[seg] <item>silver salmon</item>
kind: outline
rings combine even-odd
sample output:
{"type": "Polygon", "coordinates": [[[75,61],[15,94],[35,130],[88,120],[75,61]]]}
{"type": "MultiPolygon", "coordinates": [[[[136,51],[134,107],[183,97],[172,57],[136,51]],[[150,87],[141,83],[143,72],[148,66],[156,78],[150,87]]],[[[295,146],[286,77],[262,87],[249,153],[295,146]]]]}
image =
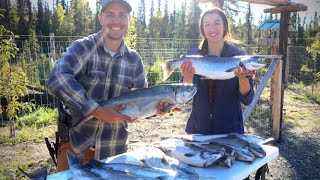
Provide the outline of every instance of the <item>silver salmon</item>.
{"type": "Polygon", "coordinates": [[[72,173],[72,177],[68,179],[92,180],[99,179],[105,179],[126,180],[148,180],[153,179],[147,177],[141,176],[137,176],[129,172],[125,172],[111,169],[105,168],[100,163],[96,163],[96,162],[100,162],[93,159],[90,160],[90,163],[86,164],[87,165],[82,166],[83,155],[74,155],[69,152],[67,152],[68,161],[70,169],[72,173]]]}
{"type": "MultiPolygon", "coordinates": [[[[181,162],[176,159],[166,155],[163,151],[158,148],[154,147],[146,147],[133,151],[135,152],[131,152],[123,154],[118,155],[107,159],[106,163],[110,164],[115,163],[121,163],[137,165],[143,166],[147,166],[153,168],[157,168],[161,170],[168,170],[168,172],[173,172],[171,173],[173,177],[170,179],[182,179],[195,180],[199,178],[199,177],[196,171],[188,165],[181,162]]],[[[171,178],[167,178],[165,179],[169,179],[171,178]]]]}
{"type": "Polygon", "coordinates": [[[163,81],[167,80],[172,72],[176,69],[180,67],[183,62],[191,61],[193,66],[195,70],[195,74],[203,76],[204,78],[213,79],[223,80],[228,79],[235,77],[234,71],[237,67],[242,66],[251,71],[260,69],[266,65],[260,62],[266,58],[278,58],[278,56],[268,55],[249,55],[229,57],[202,56],[196,55],[197,56],[191,55],[193,56],[185,56],[178,59],[167,61],[161,64],[163,71],[163,81]]]}
{"type": "Polygon", "coordinates": [[[184,142],[180,140],[174,139],[166,139],[155,143],[154,146],[159,148],[168,155],[186,164],[197,167],[207,167],[215,164],[220,161],[220,159],[224,157],[224,152],[220,151],[215,152],[207,151],[201,148],[189,143],[184,142]]]}
{"type": "MultiPolygon", "coordinates": [[[[241,153],[244,153],[250,157],[266,157],[266,153],[265,151],[259,144],[246,140],[246,136],[241,134],[235,133],[230,133],[225,137],[217,138],[209,140],[206,142],[220,144],[234,148],[236,151],[236,153],[240,152],[241,149],[241,153]]],[[[255,159],[253,158],[252,162],[255,159]]],[[[243,159],[242,159],[242,160],[246,161],[243,159]]]]}
{"type": "MultiPolygon", "coordinates": [[[[197,92],[197,86],[190,84],[184,84],[178,83],[180,84],[161,84],[148,88],[139,89],[117,97],[106,100],[99,102],[100,106],[113,105],[118,105],[125,104],[127,108],[118,112],[128,116],[132,119],[143,119],[157,114],[157,107],[160,102],[166,102],[170,105],[163,110],[168,111],[174,108],[179,105],[189,102],[197,92]]],[[[81,122],[82,123],[89,120],[93,118],[93,116],[90,116],[84,119],[74,118],[73,119],[74,122],[81,122]]]]}
{"type": "Polygon", "coordinates": [[[97,166],[99,166],[102,168],[109,169],[113,170],[120,171],[132,174],[135,176],[136,176],[148,178],[170,179],[173,179],[174,173],[175,172],[171,171],[162,170],[158,168],[154,168],[146,166],[136,165],[132,164],[120,163],[105,163],[92,159],[91,159],[89,163],[90,164],[97,166]]]}

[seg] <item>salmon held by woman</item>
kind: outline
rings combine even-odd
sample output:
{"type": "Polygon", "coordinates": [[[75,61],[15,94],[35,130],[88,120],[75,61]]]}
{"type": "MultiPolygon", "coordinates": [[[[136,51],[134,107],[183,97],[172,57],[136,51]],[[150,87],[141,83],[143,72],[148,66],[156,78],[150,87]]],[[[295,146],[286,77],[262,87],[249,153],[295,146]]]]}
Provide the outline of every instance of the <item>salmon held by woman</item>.
{"type": "Polygon", "coordinates": [[[170,75],[175,69],[180,68],[182,63],[187,61],[191,61],[193,66],[195,70],[195,74],[200,75],[206,78],[211,79],[221,80],[230,79],[235,77],[234,71],[238,66],[244,66],[248,71],[258,70],[266,65],[262,63],[263,59],[278,58],[278,56],[274,55],[248,55],[229,57],[204,56],[196,55],[190,55],[186,56],[180,58],[164,62],[161,66],[163,70],[163,81],[169,78],[170,75]]]}

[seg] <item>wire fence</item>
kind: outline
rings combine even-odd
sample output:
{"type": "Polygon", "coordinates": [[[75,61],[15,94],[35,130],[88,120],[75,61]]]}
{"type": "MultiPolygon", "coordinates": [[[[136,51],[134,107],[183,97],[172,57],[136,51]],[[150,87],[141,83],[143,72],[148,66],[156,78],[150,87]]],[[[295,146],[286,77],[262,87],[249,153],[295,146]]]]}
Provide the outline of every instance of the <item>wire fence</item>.
{"type": "MultiPolygon", "coordinates": [[[[20,39],[16,39],[16,43],[20,50],[16,58],[11,60],[10,63],[15,64],[19,64],[24,70],[29,78],[28,93],[25,97],[21,97],[21,101],[32,102],[39,106],[56,107],[55,101],[53,97],[47,93],[45,84],[56,59],[59,59],[68,46],[76,39],[81,37],[54,37],[53,39],[49,37],[40,37],[36,45],[32,42],[20,39]]],[[[163,61],[180,57],[181,55],[185,55],[187,51],[198,46],[201,41],[198,39],[138,39],[136,42],[136,49],[144,61],[147,72],[150,69],[157,59],[163,61]]],[[[292,89],[301,93],[305,93],[309,86],[313,89],[318,89],[318,84],[314,76],[309,72],[319,72],[319,61],[313,61],[305,46],[295,46],[288,46],[287,61],[289,64],[289,72],[286,84],[292,89]],[[312,71],[301,71],[305,65],[312,71]]],[[[247,132],[253,132],[265,136],[270,136],[271,131],[270,112],[270,85],[266,86],[254,110],[251,114],[249,119],[245,123],[247,132]]],[[[270,52],[269,47],[253,46],[255,47],[240,47],[250,54],[258,54],[262,52],[270,52]]],[[[182,74],[177,70],[170,79],[170,82],[179,82],[182,74]]],[[[257,72],[254,84],[258,85],[266,69],[257,72]]],[[[6,107],[6,100],[1,97],[0,102],[2,107],[6,107]]],[[[5,113],[0,122],[5,124],[6,118],[5,113]]],[[[153,85],[157,82],[149,82],[149,85],[153,85]]]]}

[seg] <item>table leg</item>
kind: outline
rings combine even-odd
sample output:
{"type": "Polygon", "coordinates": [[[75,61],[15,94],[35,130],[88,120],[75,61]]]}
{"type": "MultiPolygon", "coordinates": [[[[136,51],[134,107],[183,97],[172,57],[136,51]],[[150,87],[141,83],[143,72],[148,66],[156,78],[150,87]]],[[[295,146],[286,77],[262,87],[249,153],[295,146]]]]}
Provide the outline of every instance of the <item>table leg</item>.
{"type": "Polygon", "coordinates": [[[266,164],[264,165],[258,169],[255,176],[255,180],[260,180],[258,179],[265,180],[266,173],[268,170],[268,165],[266,164]]]}

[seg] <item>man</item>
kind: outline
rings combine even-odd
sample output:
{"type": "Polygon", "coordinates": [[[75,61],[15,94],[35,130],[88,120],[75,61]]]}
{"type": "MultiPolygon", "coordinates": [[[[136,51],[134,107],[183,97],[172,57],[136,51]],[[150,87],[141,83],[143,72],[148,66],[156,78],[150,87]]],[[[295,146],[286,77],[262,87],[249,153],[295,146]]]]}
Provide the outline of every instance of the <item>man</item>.
{"type": "MultiPolygon", "coordinates": [[[[111,105],[103,107],[99,106],[99,102],[114,97],[124,94],[134,89],[147,87],[144,65],[139,54],[127,47],[124,41],[124,36],[127,32],[130,20],[130,12],[133,10],[126,0],[102,0],[100,9],[98,19],[102,27],[101,31],[74,42],[68,47],[66,52],[56,63],[47,82],[48,91],[67,106],[69,113],[72,117],[68,122],[70,129],[69,133],[70,143],[66,143],[61,145],[58,152],[58,161],[57,170],[60,171],[68,169],[68,165],[66,157],[66,151],[70,150],[78,154],[84,154],[84,162],[85,164],[92,155],[96,159],[102,159],[122,153],[127,151],[127,140],[128,136],[127,123],[132,121],[129,117],[121,114],[117,111],[125,109],[126,105],[115,106],[111,105]],[[95,118],[85,122],[80,121],[92,114],[95,118]]],[[[163,107],[162,103],[159,107],[159,110],[163,107]]]]}

